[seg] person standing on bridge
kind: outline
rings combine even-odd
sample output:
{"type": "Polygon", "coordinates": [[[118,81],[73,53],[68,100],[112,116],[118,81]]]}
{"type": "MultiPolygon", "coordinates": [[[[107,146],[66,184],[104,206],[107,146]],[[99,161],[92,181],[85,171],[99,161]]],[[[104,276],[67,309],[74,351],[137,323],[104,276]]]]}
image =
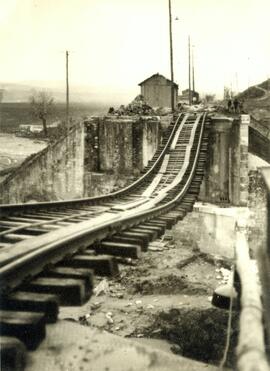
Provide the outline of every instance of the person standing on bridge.
{"type": "Polygon", "coordinates": [[[239,113],[239,102],[237,98],[235,98],[233,102],[234,111],[235,113],[239,113]]]}
{"type": "Polygon", "coordinates": [[[239,102],[239,113],[244,113],[244,106],[243,108],[244,103],[241,99],[239,102]]]}
{"type": "Polygon", "coordinates": [[[228,111],[231,112],[233,107],[232,106],[232,101],[233,100],[229,99],[227,105],[228,111]]]}

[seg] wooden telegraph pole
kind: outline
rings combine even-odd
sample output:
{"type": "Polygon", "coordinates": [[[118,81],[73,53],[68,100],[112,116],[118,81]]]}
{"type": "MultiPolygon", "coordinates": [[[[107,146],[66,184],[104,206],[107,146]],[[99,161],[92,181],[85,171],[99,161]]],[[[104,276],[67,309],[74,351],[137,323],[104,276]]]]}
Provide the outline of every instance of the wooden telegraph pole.
{"type": "Polygon", "coordinates": [[[174,95],[174,80],[173,61],[173,49],[172,30],[172,25],[171,6],[171,0],[169,0],[169,25],[170,43],[170,59],[171,77],[171,108],[173,113],[175,108],[174,105],[175,100],[174,95]]]}
{"type": "Polygon", "coordinates": [[[188,38],[188,51],[189,67],[189,105],[193,104],[192,103],[191,85],[191,63],[190,46],[190,35],[188,38]]]}
{"type": "Polygon", "coordinates": [[[193,101],[193,96],[195,92],[195,80],[194,65],[194,45],[192,45],[192,103],[193,101]]]}
{"type": "Polygon", "coordinates": [[[69,98],[69,53],[70,52],[66,51],[66,128],[68,134],[69,132],[69,98]]]}

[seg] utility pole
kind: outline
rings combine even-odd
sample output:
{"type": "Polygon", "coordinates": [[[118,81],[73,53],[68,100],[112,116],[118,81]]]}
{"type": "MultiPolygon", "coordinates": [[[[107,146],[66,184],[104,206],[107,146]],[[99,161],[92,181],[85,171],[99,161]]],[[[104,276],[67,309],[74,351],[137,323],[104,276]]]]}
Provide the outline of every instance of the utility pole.
{"type": "Polygon", "coordinates": [[[173,113],[174,111],[174,104],[175,100],[174,95],[174,80],[173,61],[173,49],[172,30],[172,25],[171,6],[171,0],[169,0],[169,25],[170,43],[170,59],[171,77],[171,108],[173,113]]]}
{"type": "Polygon", "coordinates": [[[193,104],[192,103],[191,86],[191,63],[190,42],[190,35],[188,38],[188,53],[189,65],[188,69],[189,67],[189,105],[193,104]]]}
{"type": "Polygon", "coordinates": [[[66,51],[66,128],[68,134],[69,132],[69,53],[70,52],[66,51]]]}
{"type": "Polygon", "coordinates": [[[194,45],[192,45],[192,101],[193,103],[193,99],[195,91],[195,81],[194,66],[194,45]]]}
{"type": "Polygon", "coordinates": [[[236,71],[235,76],[235,86],[236,94],[238,94],[238,89],[239,91],[238,84],[238,74],[236,71]]]}

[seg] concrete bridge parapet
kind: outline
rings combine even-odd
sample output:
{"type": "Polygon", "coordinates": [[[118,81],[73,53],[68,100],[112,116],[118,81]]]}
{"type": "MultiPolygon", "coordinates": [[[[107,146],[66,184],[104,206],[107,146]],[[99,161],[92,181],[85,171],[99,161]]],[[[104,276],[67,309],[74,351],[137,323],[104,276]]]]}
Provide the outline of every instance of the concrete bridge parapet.
{"type": "Polygon", "coordinates": [[[84,153],[84,123],[77,123],[70,131],[68,135],[49,145],[41,151],[29,157],[13,172],[0,184],[0,203],[16,203],[38,201],[42,201],[61,200],[81,197],[83,190],[83,175],[84,153]]]}
{"type": "Polygon", "coordinates": [[[25,160],[21,166],[8,176],[0,186],[0,203],[18,203],[32,201],[45,201],[64,200],[105,194],[124,186],[140,173],[140,172],[152,158],[160,143],[162,136],[161,126],[159,117],[126,116],[106,116],[104,117],[93,117],[85,122],[78,123],[70,130],[69,135],[48,146],[42,151],[25,160]]]}

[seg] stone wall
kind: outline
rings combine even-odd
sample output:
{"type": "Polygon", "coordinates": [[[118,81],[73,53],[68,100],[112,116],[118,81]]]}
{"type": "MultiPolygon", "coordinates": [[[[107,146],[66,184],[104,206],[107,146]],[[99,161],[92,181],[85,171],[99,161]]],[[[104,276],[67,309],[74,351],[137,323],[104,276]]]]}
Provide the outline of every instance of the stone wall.
{"type": "Polygon", "coordinates": [[[82,122],[72,129],[68,137],[63,138],[55,143],[49,145],[42,151],[25,160],[20,167],[0,184],[0,195],[1,203],[17,203],[28,202],[32,200],[39,201],[45,201],[77,198],[83,196],[84,156],[84,126],[82,122]]]}

